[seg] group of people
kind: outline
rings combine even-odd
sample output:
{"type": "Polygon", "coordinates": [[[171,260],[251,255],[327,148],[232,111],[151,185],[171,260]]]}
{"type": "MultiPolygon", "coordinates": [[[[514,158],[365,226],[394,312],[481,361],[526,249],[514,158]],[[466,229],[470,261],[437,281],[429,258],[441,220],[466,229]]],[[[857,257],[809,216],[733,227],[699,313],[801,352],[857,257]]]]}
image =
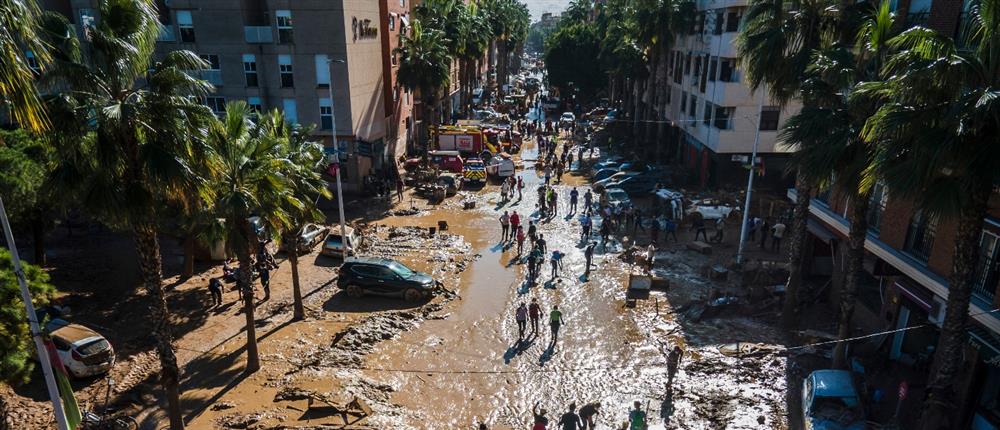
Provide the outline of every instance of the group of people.
{"type": "Polygon", "coordinates": [[[520,201],[523,197],[523,192],[524,184],[523,179],[519,176],[511,176],[505,179],[504,179],[500,186],[501,204],[504,204],[513,199],[516,191],[517,197],[517,201],[520,201]]]}
{"type": "MultiPolygon", "coordinates": [[[[601,413],[602,404],[598,402],[587,403],[578,409],[575,402],[571,402],[568,406],[567,411],[560,416],[554,427],[549,427],[550,421],[547,410],[543,408],[536,402],[532,409],[533,419],[531,430],[553,430],[557,428],[563,430],[591,430],[596,429],[596,416],[601,413]]],[[[643,430],[647,428],[648,420],[647,414],[640,401],[635,401],[632,408],[628,414],[627,430],[643,430]]],[[[485,425],[481,424],[479,428],[485,430],[485,425]]]]}
{"type": "MultiPolygon", "coordinates": [[[[263,301],[270,300],[270,281],[271,271],[277,269],[278,264],[268,249],[271,240],[260,240],[258,244],[250,275],[251,285],[251,290],[255,290],[253,282],[255,278],[259,280],[264,293],[263,301]]],[[[221,306],[223,301],[224,282],[237,282],[241,267],[233,267],[235,260],[229,259],[223,263],[223,272],[222,276],[209,278],[208,289],[212,300],[209,309],[221,306]]],[[[242,289],[238,289],[241,301],[244,293],[242,289]]]]}
{"type": "Polygon", "coordinates": [[[770,248],[772,252],[780,252],[782,240],[787,227],[782,221],[774,221],[770,218],[764,219],[754,216],[747,219],[747,237],[750,242],[757,242],[757,232],[760,232],[759,249],[767,249],[767,241],[769,234],[771,239],[771,244],[770,248]]]}
{"type": "MultiPolygon", "coordinates": [[[[531,330],[528,334],[532,337],[537,336],[539,331],[539,324],[542,312],[541,307],[538,302],[537,298],[532,298],[530,305],[526,305],[522,303],[516,308],[514,317],[518,328],[518,343],[525,339],[528,323],[530,320],[531,330]]],[[[553,305],[549,315],[550,339],[548,347],[552,348],[557,344],[559,330],[563,324],[562,312],[557,305],[553,305]]]]}

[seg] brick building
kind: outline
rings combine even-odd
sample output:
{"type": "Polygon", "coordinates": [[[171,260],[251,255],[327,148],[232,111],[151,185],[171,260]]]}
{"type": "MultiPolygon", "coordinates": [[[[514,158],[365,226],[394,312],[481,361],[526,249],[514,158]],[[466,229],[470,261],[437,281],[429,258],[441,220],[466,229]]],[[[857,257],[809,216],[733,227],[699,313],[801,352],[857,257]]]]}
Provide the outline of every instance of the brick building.
{"type": "MultiPolygon", "coordinates": [[[[948,296],[948,278],[951,273],[956,227],[954,219],[936,219],[926,216],[912,202],[890,196],[879,183],[873,191],[867,218],[870,225],[865,244],[866,255],[853,326],[857,334],[916,327],[873,340],[877,356],[887,360],[895,373],[920,392],[925,384],[937,342],[948,296]]],[[[952,421],[953,429],[1000,429],[1000,315],[992,311],[1000,305],[1000,193],[995,193],[990,200],[980,241],[981,254],[976,265],[977,274],[971,303],[964,371],[959,375],[961,388],[955,401],[960,407],[952,421]]],[[[828,278],[833,286],[827,292],[830,303],[838,303],[846,269],[849,204],[835,194],[824,193],[814,198],[810,206],[810,239],[805,248],[808,273],[822,281],[828,278]]],[[[899,0],[897,10],[906,11],[903,26],[924,25],[959,37],[968,3],[954,0],[899,0]]],[[[911,396],[910,402],[922,402],[921,396],[911,396]]],[[[796,199],[795,190],[789,190],[789,199],[796,199]]]]}
{"type": "Polygon", "coordinates": [[[414,127],[413,107],[414,99],[412,93],[399,85],[397,78],[398,68],[398,56],[394,52],[401,44],[402,38],[410,27],[413,7],[420,0],[379,0],[379,7],[384,30],[381,35],[384,54],[382,60],[383,69],[382,73],[386,83],[383,94],[385,110],[387,153],[393,159],[404,155],[413,149],[415,128],[414,127]]]}

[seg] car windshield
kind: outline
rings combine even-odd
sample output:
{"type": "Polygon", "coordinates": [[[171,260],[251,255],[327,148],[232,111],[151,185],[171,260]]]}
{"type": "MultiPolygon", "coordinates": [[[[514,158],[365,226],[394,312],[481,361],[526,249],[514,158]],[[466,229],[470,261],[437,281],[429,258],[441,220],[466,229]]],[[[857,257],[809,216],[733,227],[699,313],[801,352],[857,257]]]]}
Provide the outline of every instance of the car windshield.
{"type": "Polygon", "coordinates": [[[334,235],[332,234],[327,237],[326,242],[327,245],[338,246],[342,245],[342,239],[340,235],[334,235]]]}
{"type": "Polygon", "coordinates": [[[390,269],[400,276],[404,278],[409,278],[416,274],[416,272],[402,264],[397,262],[393,262],[388,265],[390,269]]]}
{"type": "Polygon", "coordinates": [[[96,339],[83,345],[77,347],[77,350],[81,355],[86,356],[101,352],[110,348],[110,344],[104,339],[96,339]]]}
{"type": "Polygon", "coordinates": [[[855,397],[816,397],[811,408],[810,415],[817,418],[833,421],[841,424],[846,425],[861,419],[861,413],[858,407],[858,399],[855,397]]]}

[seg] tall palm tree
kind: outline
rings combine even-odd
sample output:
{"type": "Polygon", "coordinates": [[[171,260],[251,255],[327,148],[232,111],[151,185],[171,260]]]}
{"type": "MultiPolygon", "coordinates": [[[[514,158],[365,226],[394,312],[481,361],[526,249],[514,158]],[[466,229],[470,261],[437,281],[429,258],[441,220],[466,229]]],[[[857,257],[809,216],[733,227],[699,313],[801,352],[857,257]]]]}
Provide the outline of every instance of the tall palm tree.
{"type": "Polygon", "coordinates": [[[13,120],[20,125],[33,131],[42,131],[47,128],[48,123],[41,100],[34,87],[35,73],[29,61],[29,51],[39,66],[44,66],[49,58],[47,47],[38,31],[40,12],[37,1],[31,0],[0,0],[0,98],[8,103],[13,120]]]}
{"type": "Polygon", "coordinates": [[[427,149],[430,128],[438,124],[439,116],[436,111],[437,100],[442,89],[448,86],[450,79],[450,63],[451,59],[443,32],[432,28],[425,28],[419,20],[414,20],[412,29],[409,35],[404,36],[401,46],[394,51],[399,57],[398,82],[409,91],[416,91],[422,100],[421,118],[423,125],[420,135],[427,149]]]}
{"type": "Polygon", "coordinates": [[[461,98],[462,112],[468,114],[471,107],[471,94],[477,81],[477,77],[480,66],[479,62],[486,53],[490,40],[489,34],[482,30],[488,24],[484,10],[478,3],[470,3],[462,17],[461,45],[459,53],[461,88],[461,98]]]}
{"type": "Polygon", "coordinates": [[[996,53],[1000,43],[1000,0],[980,0],[972,3],[962,39],[958,41],[930,29],[916,27],[905,31],[889,43],[900,52],[890,59],[886,68],[886,80],[866,86],[863,91],[884,98],[885,103],[870,120],[865,130],[867,140],[877,144],[876,162],[893,197],[915,200],[921,209],[935,216],[955,218],[957,223],[946,307],[925,404],[920,422],[923,429],[955,427],[947,424],[947,417],[957,409],[954,403],[956,377],[962,366],[970,302],[980,250],[979,243],[990,196],[1000,171],[1000,96],[1000,57],[996,53]]]}
{"type": "MultiPolygon", "coordinates": [[[[294,164],[288,157],[282,137],[266,127],[255,125],[252,120],[252,111],[244,101],[227,103],[225,117],[210,124],[205,138],[211,148],[218,190],[216,197],[219,214],[226,219],[226,249],[236,255],[239,265],[236,280],[243,299],[243,311],[246,321],[247,347],[247,363],[245,371],[248,375],[260,369],[254,318],[253,260],[251,256],[260,236],[287,230],[293,221],[287,207],[301,208],[306,206],[293,192],[295,185],[288,173],[294,164]],[[253,216],[259,217],[264,227],[264,232],[255,231],[249,219],[253,216]]],[[[259,123],[266,124],[274,122],[265,117],[259,123]]]]}
{"type": "MultiPolygon", "coordinates": [[[[783,106],[798,94],[814,51],[839,34],[840,9],[833,0],[805,0],[793,2],[782,0],[752,0],[748,5],[741,30],[735,41],[741,67],[752,90],[756,91],[766,86],[767,92],[771,99],[783,106]]],[[[782,314],[782,324],[786,327],[793,327],[797,321],[798,291],[802,283],[804,258],[802,248],[808,234],[806,226],[813,185],[800,169],[796,174],[797,201],[795,205],[788,249],[789,261],[789,275],[782,314]]]]}
{"type": "MultiPolygon", "coordinates": [[[[857,29],[857,35],[851,44],[837,43],[815,52],[812,65],[807,70],[801,93],[805,106],[799,113],[789,118],[781,135],[782,140],[794,148],[792,162],[807,179],[821,189],[833,189],[850,204],[848,219],[850,224],[845,281],[840,296],[838,327],[838,340],[851,337],[851,324],[857,299],[857,291],[863,269],[864,247],[869,225],[868,216],[872,189],[879,177],[872,168],[874,151],[862,138],[861,132],[867,119],[876,112],[879,106],[874,99],[854,95],[857,86],[862,82],[879,80],[881,71],[890,52],[888,42],[893,35],[893,16],[888,2],[884,1],[875,9],[864,2],[860,4],[862,19],[846,25],[857,29]]],[[[843,368],[846,363],[846,341],[836,344],[832,363],[833,368],[843,368]]]]}
{"type": "Polygon", "coordinates": [[[67,189],[75,189],[89,211],[111,226],[131,233],[135,241],[143,286],[150,298],[149,331],[155,342],[161,365],[160,379],[166,394],[171,428],[176,430],[184,427],[179,402],[179,370],[172,344],[168,311],[161,276],[162,270],[156,209],[165,203],[180,201],[182,192],[190,182],[198,180],[189,165],[193,133],[211,112],[195,100],[211,90],[211,84],[188,75],[187,71],[201,69],[206,66],[194,53],[176,50],[155,63],[152,59],[159,26],[153,0],[103,0],[97,5],[102,19],[88,31],[90,42],[87,50],[81,52],[74,28],[62,17],[47,16],[44,23],[46,37],[54,48],[52,65],[41,78],[39,85],[60,91],[49,105],[60,119],[57,135],[67,137],[56,141],[66,165],[59,168],[67,189]]]}

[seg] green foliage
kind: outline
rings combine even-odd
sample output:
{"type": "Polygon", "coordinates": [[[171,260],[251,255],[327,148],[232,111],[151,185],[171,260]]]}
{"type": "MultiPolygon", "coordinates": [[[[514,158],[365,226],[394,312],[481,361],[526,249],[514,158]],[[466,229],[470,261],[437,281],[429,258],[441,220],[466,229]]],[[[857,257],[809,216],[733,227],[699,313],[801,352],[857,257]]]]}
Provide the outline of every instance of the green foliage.
{"type": "MultiPolygon", "coordinates": [[[[31,357],[35,347],[30,332],[17,278],[14,273],[11,255],[7,249],[0,247],[0,381],[12,384],[23,383],[27,381],[34,367],[31,357]]],[[[46,305],[57,291],[49,282],[49,276],[36,266],[22,262],[22,268],[36,307],[46,305]]]]}
{"type": "Polygon", "coordinates": [[[33,85],[35,72],[29,67],[27,52],[31,52],[40,65],[44,65],[48,59],[48,49],[39,34],[38,28],[39,6],[35,0],[0,0],[0,102],[9,102],[10,112],[16,123],[35,131],[42,131],[49,125],[40,99],[33,85]]]}
{"type": "Polygon", "coordinates": [[[593,57],[583,53],[595,53],[601,50],[601,42],[594,30],[593,26],[586,23],[578,23],[570,25],[561,26],[547,39],[545,54],[545,60],[548,71],[548,79],[550,84],[564,90],[568,89],[570,83],[583,94],[593,94],[606,85],[606,79],[599,62],[595,61],[593,57]]]}
{"type": "Polygon", "coordinates": [[[0,196],[3,200],[12,223],[24,223],[29,213],[44,196],[45,192],[44,185],[53,162],[53,152],[43,139],[25,130],[10,131],[0,130],[0,196]]]}

